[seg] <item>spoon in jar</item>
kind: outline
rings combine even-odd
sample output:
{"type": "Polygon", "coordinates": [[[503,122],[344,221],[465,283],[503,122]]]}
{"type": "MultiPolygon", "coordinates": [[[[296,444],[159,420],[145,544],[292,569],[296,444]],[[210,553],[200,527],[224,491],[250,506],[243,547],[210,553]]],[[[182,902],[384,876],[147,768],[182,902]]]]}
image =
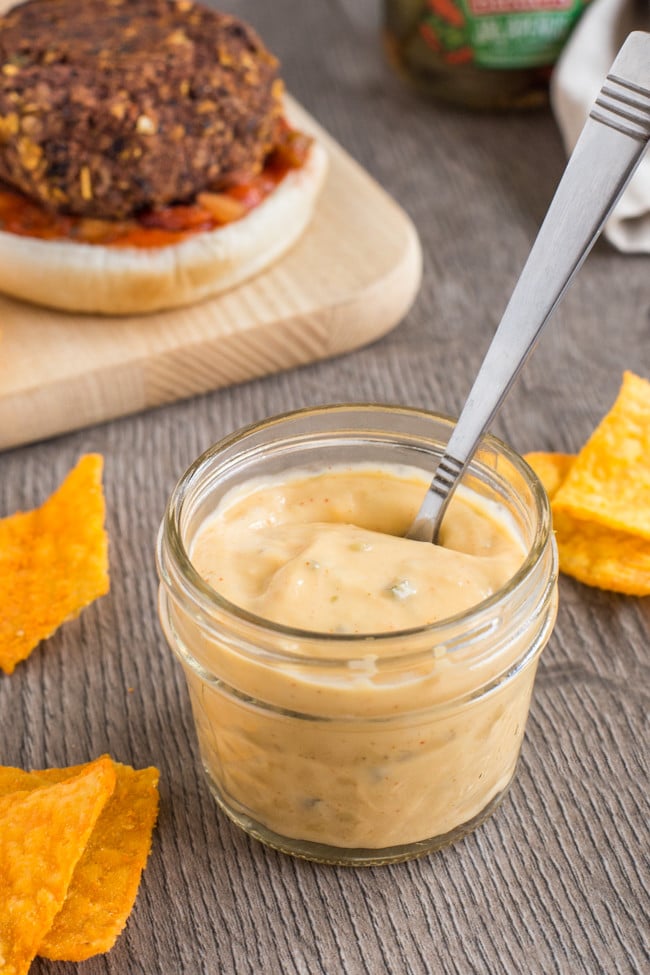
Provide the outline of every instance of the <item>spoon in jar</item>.
{"type": "Polygon", "coordinates": [[[565,170],[535,242],[428,489],[423,502],[406,537],[436,543],[446,507],[465,470],[547,322],[591,248],[642,157],[650,139],[650,33],[632,32],[619,52],[600,91],[565,170]]]}

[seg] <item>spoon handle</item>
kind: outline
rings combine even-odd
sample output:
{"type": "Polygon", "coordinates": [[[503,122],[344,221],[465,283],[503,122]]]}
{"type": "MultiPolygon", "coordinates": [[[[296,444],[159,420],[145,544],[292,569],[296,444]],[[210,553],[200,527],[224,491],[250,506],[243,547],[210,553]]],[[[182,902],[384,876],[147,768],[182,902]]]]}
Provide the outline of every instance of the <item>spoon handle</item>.
{"type": "Polygon", "coordinates": [[[608,217],[640,161],[650,139],[650,34],[634,31],[624,43],[599,94],[574,149],[529,256],[486,355],[408,537],[435,542],[449,498],[547,322],[592,247],[608,217]]]}

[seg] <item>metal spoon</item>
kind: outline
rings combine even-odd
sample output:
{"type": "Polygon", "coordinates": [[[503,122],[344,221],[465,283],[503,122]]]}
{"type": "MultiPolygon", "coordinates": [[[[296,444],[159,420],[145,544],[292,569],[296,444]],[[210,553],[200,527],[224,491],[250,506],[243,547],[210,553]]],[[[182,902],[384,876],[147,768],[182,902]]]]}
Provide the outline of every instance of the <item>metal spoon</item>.
{"type": "Polygon", "coordinates": [[[641,159],[650,139],[650,33],[634,32],[629,35],[616,58],[581,133],[522,272],[419,511],[406,537],[435,543],[446,507],[481,439],[494,418],[545,325],[599,235],[604,224],[641,159]]]}

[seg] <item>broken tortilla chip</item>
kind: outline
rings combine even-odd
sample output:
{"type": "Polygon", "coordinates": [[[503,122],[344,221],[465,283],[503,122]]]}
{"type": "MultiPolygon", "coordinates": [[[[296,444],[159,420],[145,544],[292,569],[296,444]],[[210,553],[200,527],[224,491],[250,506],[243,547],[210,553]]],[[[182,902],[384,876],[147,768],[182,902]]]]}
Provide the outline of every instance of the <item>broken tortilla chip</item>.
{"type": "Polygon", "coordinates": [[[650,526],[650,383],[626,372],[621,391],[615,405],[577,456],[553,453],[528,453],[525,458],[541,480],[550,498],[561,571],[588,585],[636,596],[650,595],[650,540],[645,529],[650,526]],[[611,515],[603,512],[605,498],[611,506],[611,515]]]}
{"type": "Polygon", "coordinates": [[[597,523],[577,519],[561,511],[553,512],[553,522],[555,530],[561,571],[588,585],[629,595],[642,596],[650,595],[650,542],[631,533],[614,531],[597,523]]]}
{"type": "Polygon", "coordinates": [[[16,975],[25,975],[56,915],[62,906],[76,865],[82,855],[95,824],[115,785],[115,772],[109,759],[98,759],[73,778],[53,785],[45,785],[31,791],[19,791],[0,797],[0,971],[16,975]]]}
{"type": "Polygon", "coordinates": [[[83,457],[54,494],[39,508],[0,519],[0,667],[8,674],[44,639],[53,634],[63,622],[78,615],[82,609],[109,590],[108,561],[108,540],[104,527],[105,508],[101,480],[103,457],[91,453],[83,457]]]}
{"type": "Polygon", "coordinates": [[[619,394],[611,410],[601,422],[578,455],[554,499],[553,510],[621,532],[626,532],[650,541],[650,382],[626,371],[619,394]]]}
{"type": "Polygon", "coordinates": [[[158,770],[154,768],[136,770],[115,762],[116,786],[97,823],[82,857],[77,866],[64,904],[40,946],[38,954],[53,960],[82,961],[96,954],[109,951],[124,928],[137,896],[141,876],[151,848],[152,833],[158,810],[158,770]]]}
{"type": "MultiPolygon", "coordinates": [[[[124,927],[135,901],[141,876],[150,850],[152,833],[158,810],[158,770],[152,767],[138,770],[113,761],[116,778],[115,788],[99,817],[85,849],[73,873],[64,903],[39,946],[38,954],[54,960],[79,961],[110,950],[124,927]]],[[[44,785],[65,781],[77,774],[87,766],[26,772],[17,768],[0,767],[0,795],[20,789],[36,789],[44,785]]]]}
{"type": "Polygon", "coordinates": [[[533,469],[542,483],[547,493],[548,497],[552,500],[560,486],[565,479],[575,459],[575,455],[571,454],[536,452],[532,452],[524,455],[524,458],[533,469]]]}

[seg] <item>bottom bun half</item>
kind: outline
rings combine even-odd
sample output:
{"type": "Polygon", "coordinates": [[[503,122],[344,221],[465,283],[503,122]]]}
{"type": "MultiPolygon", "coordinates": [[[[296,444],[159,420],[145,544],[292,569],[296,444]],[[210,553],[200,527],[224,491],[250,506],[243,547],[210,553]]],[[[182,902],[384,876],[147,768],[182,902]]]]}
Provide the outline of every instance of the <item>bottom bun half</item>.
{"type": "Polygon", "coordinates": [[[148,249],[30,238],[0,231],[0,291],[23,300],[67,311],[121,315],[151,312],[187,305],[227,290],[265,269],[293,245],[309,224],[327,169],[327,155],[321,145],[314,142],[305,163],[298,169],[290,170],[269,196],[243,218],[214,230],[199,233],[176,244],[148,249]]]}

